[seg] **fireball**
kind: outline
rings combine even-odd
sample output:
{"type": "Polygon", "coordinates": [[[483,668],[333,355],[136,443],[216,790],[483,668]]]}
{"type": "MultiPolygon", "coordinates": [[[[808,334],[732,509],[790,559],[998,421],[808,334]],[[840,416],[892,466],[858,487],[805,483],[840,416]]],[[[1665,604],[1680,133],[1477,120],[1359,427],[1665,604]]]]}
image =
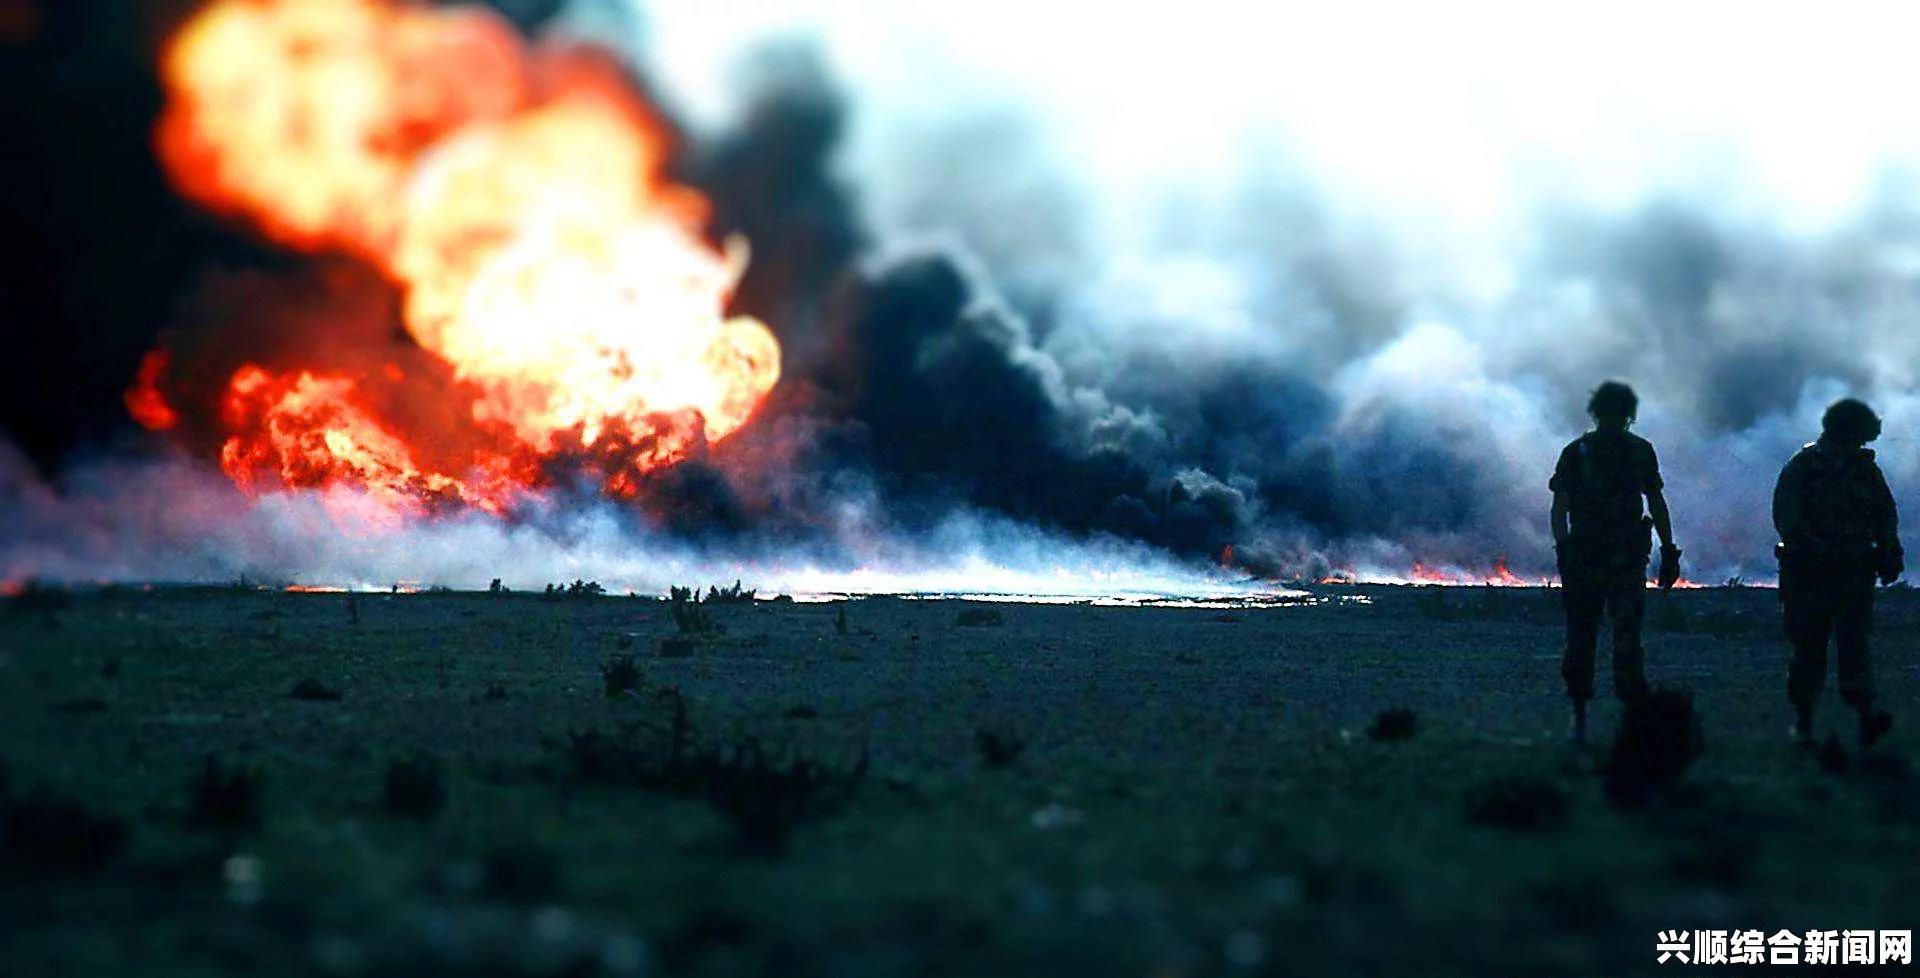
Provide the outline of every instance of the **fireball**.
{"type": "MultiPolygon", "coordinates": [[[[349,485],[422,503],[451,499],[498,510],[535,485],[542,458],[586,456],[608,492],[629,496],[648,472],[686,459],[744,426],[780,377],[780,349],[764,323],[725,312],[747,258],[744,241],[717,248],[705,238],[706,201],[663,175],[670,134],[622,73],[603,54],[531,48],[503,20],[482,8],[442,9],[376,0],[216,0],[174,34],[162,59],[167,106],[155,133],[156,152],[173,186],[206,209],[298,251],[348,255],[376,266],[401,289],[403,326],[414,342],[449,365],[474,430],[507,443],[471,459],[470,472],[422,469],[421,433],[379,415],[352,376],[248,365],[233,375],[224,400],[222,465],[244,490],[349,485]]],[[[178,415],[162,393],[165,352],[147,359],[127,400],[137,420],[154,429],[171,428],[178,415]]]]}

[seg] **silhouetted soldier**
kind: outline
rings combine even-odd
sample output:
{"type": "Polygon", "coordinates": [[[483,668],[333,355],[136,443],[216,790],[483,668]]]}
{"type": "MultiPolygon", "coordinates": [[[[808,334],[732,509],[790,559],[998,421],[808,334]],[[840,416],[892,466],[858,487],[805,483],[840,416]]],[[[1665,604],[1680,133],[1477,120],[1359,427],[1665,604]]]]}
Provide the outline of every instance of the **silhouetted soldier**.
{"type": "Polygon", "coordinates": [[[1550,484],[1553,495],[1551,522],[1562,585],[1568,637],[1561,669],[1573,710],[1571,740],[1585,740],[1588,703],[1594,695],[1595,656],[1601,616],[1611,616],[1614,695],[1624,703],[1648,692],[1640,634],[1645,606],[1646,572],[1655,530],[1662,543],[1661,588],[1668,589],[1678,580],[1680,551],[1673,543],[1669,513],[1655,451],[1650,443],[1627,430],[1637,414],[1638,395],[1625,383],[1609,380],[1594,391],[1586,408],[1596,427],[1563,449],[1550,484]]]}
{"type": "Polygon", "coordinates": [[[1794,649],[1788,674],[1788,696],[1796,711],[1792,736],[1804,746],[1813,743],[1813,712],[1825,680],[1829,638],[1837,648],[1838,687],[1843,702],[1858,711],[1862,745],[1872,744],[1892,727],[1892,715],[1876,709],[1869,657],[1869,637],[1876,579],[1890,585],[1904,572],[1904,555],[1898,537],[1896,504],[1872,451],[1863,446],[1880,436],[1881,422],[1868,405],[1850,397],[1836,402],[1825,411],[1820,439],[1797,452],[1780,472],[1773,499],[1773,518],[1779,537],[1780,592],[1785,629],[1794,649]]]}

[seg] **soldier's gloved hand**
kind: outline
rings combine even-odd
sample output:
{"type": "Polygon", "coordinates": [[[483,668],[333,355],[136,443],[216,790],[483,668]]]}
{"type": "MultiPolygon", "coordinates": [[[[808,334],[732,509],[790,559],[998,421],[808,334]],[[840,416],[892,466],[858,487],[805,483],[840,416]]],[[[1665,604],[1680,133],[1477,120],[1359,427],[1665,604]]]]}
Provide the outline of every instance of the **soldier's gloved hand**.
{"type": "Polygon", "coordinates": [[[1681,575],[1680,561],[1681,549],[1670,543],[1661,547],[1661,559],[1657,582],[1659,588],[1663,591],[1670,591],[1678,581],[1681,575]]]}
{"type": "Polygon", "coordinates": [[[1900,579],[1904,571],[1904,553],[1902,548],[1895,546],[1880,549],[1877,558],[1877,574],[1882,585],[1890,586],[1900,579]]]}

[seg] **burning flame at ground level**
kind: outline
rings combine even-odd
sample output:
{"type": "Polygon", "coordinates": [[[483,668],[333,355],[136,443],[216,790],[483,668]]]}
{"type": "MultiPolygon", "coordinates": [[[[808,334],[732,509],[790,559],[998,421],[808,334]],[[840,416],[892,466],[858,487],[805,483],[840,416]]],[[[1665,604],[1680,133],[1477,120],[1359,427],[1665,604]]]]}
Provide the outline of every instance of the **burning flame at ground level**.
{"type": "MultiPolygon", "coordinates": [[[[401,287],[404,326],[415,343],[447,365],[456,384],[414,391],[414,397],[458,397],[459,432],[427,430],[401,419],[449,412],[390,410],[408,391],[374,400],[368,390],[411,381],[322,369],[316,364],[242,365],[218,396],[222,468],[247,492],[341,485],[361,487],[402,507],[474,506],[498,512],[538,485],[557,455],[579,461],[614,496],[636,495],[647,473],[697,455],[744,425],[780,377],[780,349],[764,323],[723,312],[747,260],[744,241],[717,250],[702,237],[706,201],[662,177],[666,131],[620,68],[603,52],[529,48],[504,21],[483,8],[439,9],[374,0],[215,0],[171,38],[162,66],[169,103],[156,132],[156,152],[182,194],[291,248],[357,255],[401,287]],[[448,443],[477,447],[448,462],[448,443]]],[[[168,393],[170,354],[157,349],[144,360],[126,399],[130,413],[150,430],[176,430],[184,420],[168,393]]]]}
{"type": "MultiPolygon", "coordinates": [[[[1365,572],[1342,570],[1318,578],[1314,583],[1328,586],[1365,584],[1470,587],[1526,587],[1553,588],[1561,586],[1559,579],[1552,575],[1528,578],[1511,571],[1504,557],[1495,560],[1490,570],[1478,573],[1455,566],[1444,566],[1415,561],[1411,572],[1401,573],[1373,571],[1365,572]]],[[[1680,590],[1703,589],[1712,586],[1681,577],[1673,587],[1680,590]]],[[[1649,577],[1645,585],[1649,588],[1657,588],[1657,581],[1649,577]]],[[[1744,586],[1751,583],[1737,579],[1728,586],[1744,586]]]]}

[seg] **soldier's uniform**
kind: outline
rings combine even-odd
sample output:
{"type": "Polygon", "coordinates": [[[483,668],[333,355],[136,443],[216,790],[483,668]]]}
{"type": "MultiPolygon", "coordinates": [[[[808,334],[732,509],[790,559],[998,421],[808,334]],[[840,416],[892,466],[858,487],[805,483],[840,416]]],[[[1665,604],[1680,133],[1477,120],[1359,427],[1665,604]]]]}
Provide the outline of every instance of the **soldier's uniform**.
{"type": "Polygon", "coordinates": [[[1652,522],[1645,516],[1644,499],[1663,487],[1656,454],[1651,443],[1625,430],[1591,430],[1562,450],[1550,486],[1554,492],[1566,494],[1571,535],[1557,548],[1568,634],[1562,669],[1569,697],[1580,704],[1593,698],[1596,648],[1602,614],[1610,614],[1612,625],[1612,658],[1614,694],[1624,702],[1647,692],[1641,632],[1646,600],[1646,576],[1652,545],[1652,522]]]}
{"type": "Polygon", "coordinates": [[[1829,639],[1837,647],[1838,688],[1844,703],[1863,710],[1872,703],[1874,692],[1869,661],[1869,635],[1876,577],[1884,565],[1901,563],[1895,501],[1871,450],[1863,448],[1850,454],[1830,452],[1815,444],[1803,447],[1782,469],[1773,496],[1773,519],[1781,541],[1776,550],[1780,567],[1779,592],[1783,607],[1785,629],[1793,648],[1788,681],[1789,700],[1803,711],[1813,709],[1825,680],[1829,639]]]}

